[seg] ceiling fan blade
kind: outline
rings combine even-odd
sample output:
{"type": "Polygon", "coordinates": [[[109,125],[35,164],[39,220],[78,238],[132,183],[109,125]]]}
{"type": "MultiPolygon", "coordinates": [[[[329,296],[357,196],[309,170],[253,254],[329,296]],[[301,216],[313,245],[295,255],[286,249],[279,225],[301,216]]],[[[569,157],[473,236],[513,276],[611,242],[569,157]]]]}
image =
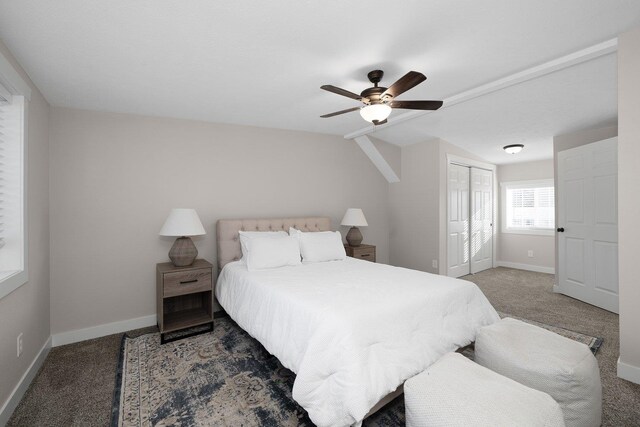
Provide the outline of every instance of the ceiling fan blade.
{"type": "Polygon", "coordinates": [[[352,108],[343,110],[327,114],[320,116],[322,118],[327,118],[342,114],[358,110],[362,107],[354,107],[352,108]]]}
{"type": "Polygon", "coordinates": [[[410,71],[405,75],[397,81],[390,86],[381,96],[381,99],[388,95],[392,96],[394,98],[405,92],[426,80],[426,76],[421,73],[414,71],[410,71]]]}
{"type": "Polygon", "coordinates": [[[426,101],[391,101],[388,105],[394,108],[406,109],[423,110],[437,110],[443,105],[443,101],[426,101]]]}
{"type": "Polygon", "coordinates": [[[346,90],[330,85],[322,85],[321,89],[340,95],[353,99],[360,101],[362,100],[362,96],[356,94],[346,90]]]}

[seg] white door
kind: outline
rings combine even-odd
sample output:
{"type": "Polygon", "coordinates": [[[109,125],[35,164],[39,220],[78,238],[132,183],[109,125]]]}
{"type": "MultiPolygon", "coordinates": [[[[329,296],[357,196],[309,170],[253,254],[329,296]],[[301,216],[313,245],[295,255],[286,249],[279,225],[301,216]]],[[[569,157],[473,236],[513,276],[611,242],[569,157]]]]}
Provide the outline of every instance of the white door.
{"type": "Polygon", "coordinates": [[[449,164],[448,169],[448,209],[447,258],[448,266],[447,275],[451,277],[459,277],[470,273],[470,266],[469,257],[470,253],[469,246],[469,179],[470,171],[468,167],[453,164],[449,164]]]}
{"type": "Polygon", "coordinates": [[[557,221],[558,251],[558,282],[557,291],[618,314],[618,238],[617,215],[617,137],[564,151],[558,153],[558,217],[557,221]]]}
{"type": "Polygon", "coordinates": [[[476,273],[493,267],[493,192],[492,171],[471,167],[471,174],[471,256],[471,273],[476,273]]]}

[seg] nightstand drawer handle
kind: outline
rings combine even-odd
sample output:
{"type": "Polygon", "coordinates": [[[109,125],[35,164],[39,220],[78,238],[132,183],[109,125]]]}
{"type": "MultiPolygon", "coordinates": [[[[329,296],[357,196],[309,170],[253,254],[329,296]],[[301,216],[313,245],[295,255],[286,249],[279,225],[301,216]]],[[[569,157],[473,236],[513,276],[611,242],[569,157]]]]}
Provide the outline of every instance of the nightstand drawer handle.
{"type": "Polygon", "coordinates": [[[192,280],[180,281],[180,284],[186,284],[198,282],[198,279],[194,279],[192,280]]]}
{"type": "Polygon", "coordinates": [[[361,254],[360,256],[364,257],[368,257],[372,255],[370,254],[361,254]]]}

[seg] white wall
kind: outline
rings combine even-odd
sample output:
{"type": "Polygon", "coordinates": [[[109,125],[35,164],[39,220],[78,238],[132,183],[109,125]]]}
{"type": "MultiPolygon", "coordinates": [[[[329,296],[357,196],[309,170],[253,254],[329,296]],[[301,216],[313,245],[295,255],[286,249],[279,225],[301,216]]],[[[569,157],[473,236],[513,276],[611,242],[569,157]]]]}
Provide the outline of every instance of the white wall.
{"type": "MultiPolygon", "coordinates": [[[[557,158],[557,154],[558,152],[595,142],[614,137],[618,135],[618,126],[614,124],[601,126],[554,136],[554,159],[557,158]]],[[[554,167],[557,172],[557,161],[554,167]]]]}
{"type": "Polygon", "coordinates": [[[361,207],[370,225],[362,229],[365,243],[377,245],[378,262],[389,260],[387,182],[356,144],[337,136],[169,119],[53,108],[51,114],[51,321],[53,334],[155,314],[155,263],[165,261],[174,238],[161,238],[157,235],[171,207],[191,207],[197,210],[208,233],[205,237],[194,239],[201,256],[215,263],[215,222],[221,218],[273,217],[317,215],[331,216],[334,227],[346,233],[347,229],[338,225],[348,207],[361,207]]]}
{"type": "Polygon", "coordinates": [[[619,155],[618,160],[619,174],[618,178],[619,238],[620,347],[620,356],[617,375],[640,384],[640,334],[638,330],[640,323],[640,283],[638,279],[638,255],[640,251],[640,203],[638,197],[640,185],[640,54],[640,27],[619,37],[618,60],[618,89],[619,137],[618,141],[619,155]]]}
{"type": "MultiPolygon", "coordinates": [[[[499,207],[499,223],[497,224],[498,258],[499,263],[509,266],[520,266],[520,268],[538,269],[540,271],[552,272],[555,268],[555,239],[554,235],[548,236],[521,234],[502,233],[502,223],[503,219],[500,215],[502,211],[501,189],[498,185],[499,207]],[[534,257],[528,257],[528,250],[533,250],[534,257]]],[[[554,161],[551,159],[539,161],[518,163],[498,166],[497,172],[499,183],[506,182],[548,179],[554,179],[554,161]]]]}
{"type": "Polygon", "coordinates": [[[389,229],[390,261],[392,265],[437,273],[437,269],[432,269],[431,260],[439,258],[439,158],[440,140],[436,139],[401,148],[401,182],[389,184],[389,229]]]}
{"type": "MultiPolygon", "coordinates": [[[[28,103],[27,118],[28,125],[27,134],[27,163],[28,245],[28,282],[0,300],[0,409],[4,405],[14,389],[48,340],[50,334],[49,289],[49,111],[49,105],[29,78],[12,56],[4,44],[0,40],[0,53],[8,59],[16,70],[32,89],[31,99],[28,103]],[[16,340],[19,333],[23,333],[24,352],[20,358],[16,358],[16,340]]],[[[4,417],[10,415],[9,411],[0,414],[0,425],[4,417]]]]}
{"type": "Polygon", "coordinates": [[[401,147],[391,144],[385,142],[370,135],[367,136],[373,143],[375,147],[386,161],[398,178],[399,177],[401,180],[401,147]]]}
{"type": "Polygon", "coordinates": [[[484,160],[443,140],[435,139],[402,147],[401,152],[401,182],[389,184],[389,219],[390,264],[438,274],[445,259],[446,245],[446,196],[447,174],[447,155],[450,154],[478,161],[484,160]],[[433,268],[432,260],[437,260],[439,267],[433,268]]]}

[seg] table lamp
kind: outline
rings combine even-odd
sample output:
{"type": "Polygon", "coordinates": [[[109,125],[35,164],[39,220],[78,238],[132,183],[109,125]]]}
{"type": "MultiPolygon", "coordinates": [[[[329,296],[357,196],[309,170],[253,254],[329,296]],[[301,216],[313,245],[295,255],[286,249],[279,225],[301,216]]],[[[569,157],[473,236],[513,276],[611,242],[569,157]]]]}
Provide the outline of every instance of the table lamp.
{"type": "Polygon", "coordinates": [[[195,210],[193,209],[185,209],[177,208],[172,209],[161,230],[159,235],[164,236],[174,236],[178,237],[171,248],[168,255],[173,264],[177,267],[191,266],[198,255],[198,250],[189,236],[204,235],[206,232],[195,210]]]}
{"type": "Polygon", "coordinates": [[[362,209],[356,208],[349,208],[345,214],[342,220],[341,225],[346,226],[351,226],[351,227],[346,237],[346,239],[349,245],[357,247],[362,243],[363,237],[358,227],[361,226],[368,226],[368,224],[363,213],[362,209]]]}

